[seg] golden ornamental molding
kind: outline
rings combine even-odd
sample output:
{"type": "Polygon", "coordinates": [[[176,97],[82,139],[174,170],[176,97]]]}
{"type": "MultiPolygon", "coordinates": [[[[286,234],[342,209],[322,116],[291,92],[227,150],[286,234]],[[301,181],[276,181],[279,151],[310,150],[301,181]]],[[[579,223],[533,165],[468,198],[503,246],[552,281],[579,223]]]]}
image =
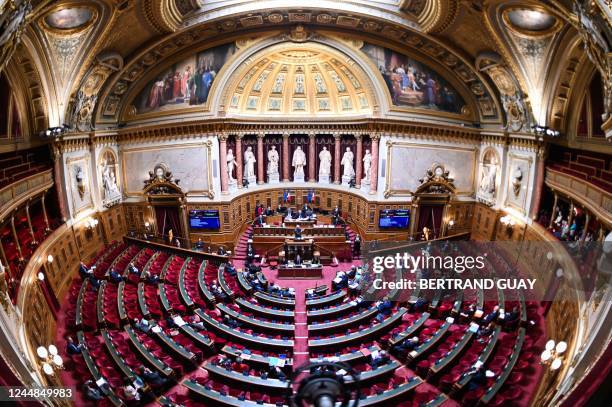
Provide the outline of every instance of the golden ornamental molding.
{"type": "Polygon", "coordinates": [[[182,21],[182,15],[178,8],[174,0],[145,0],[141,2],[141,8],[147,22],[158,34],[164,34],[174,32],[178,29],[182,21]]]}
{"type": "MultiPolygon", "coordinates": [[[[150,74],[160,61],[177,55],[188,49],[198,48],[206,41],[207,46],[222,37],[226,43],[244,35],[247,30],[266,27],[264,23],[271,11],[253,13],[253,16],[262,15],[262,23],[244,25],[239,15],[215,22],[195,24],[187,30],[173,34],[143,50],[128,61],[122,71],[108,80],[100,97],[102,108],[97,111],[97,123],[111,123],[116,121],[117,114],[125,109],[126,94],[133,94],[135,90],[127,90],[145,75],[150,74]],[[105,116],[100,113],[105,111],[113,113],[105,116]],[[114,109],[107,109],[110,104],[114,109]]],[[[371,20],[349,16],[355,23],[351,36],[359,35],[373,39],[379,38],[386,44],[405,51],[407,45],[416,52],[435,61],[439,61],[443,68],[450,71],[466,87],[474,93],[473,98],[478,101],[478,109],[483,122],[499,123],[501,110],[498,99],[484,76],[475,69],[473,62],[451,48],[440,40],[428,37],[406,26],[399,27],[384,21],[369,30],[364,28],[371,20]]],[[[332,13],[327,10],[314,10],[310,13],[312,20],[319,22],[318,15],[329,15],[322,24],[329,28],[346,29],[347,25],[341,24],[343,13],[336,11],[332,13]]],[[[281,21],[290,21],[287,11],[273,11],[282,16],[281,21]]],[[[275,26],[266,32],[278,31],[281,26],[275,26]]]]}

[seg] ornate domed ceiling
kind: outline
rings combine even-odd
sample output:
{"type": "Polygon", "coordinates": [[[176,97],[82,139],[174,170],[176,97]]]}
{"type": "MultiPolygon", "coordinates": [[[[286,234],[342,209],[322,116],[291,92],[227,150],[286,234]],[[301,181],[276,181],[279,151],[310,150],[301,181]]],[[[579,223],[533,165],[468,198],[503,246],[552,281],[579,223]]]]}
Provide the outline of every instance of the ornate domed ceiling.
{"type": "Polygon", "coordinates": [[[360,69],[345,57],[341,58],[322,47],[305,44],[295,45],[256,57],[251,64],[240,69],[230,81],[227,111],[231,113],[249,115],[254,114],[281,115],[360,115],[372,113],[373,99],[368,89],[369,85],[360,69]]]}

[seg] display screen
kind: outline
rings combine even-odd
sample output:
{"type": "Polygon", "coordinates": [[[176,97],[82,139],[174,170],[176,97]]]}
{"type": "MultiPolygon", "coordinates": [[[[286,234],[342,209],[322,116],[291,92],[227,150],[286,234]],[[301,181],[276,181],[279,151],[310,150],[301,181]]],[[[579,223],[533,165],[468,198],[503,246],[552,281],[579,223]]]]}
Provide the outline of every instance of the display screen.
{"type": "Polygon", "coordinates": [[[379,228],[408,228],[410,219],[410,210],[381,210],[379,214],[379,228]]]}
{"type": "Polygon", "coordinates": [[[194,210],[190,212],[190,228],[195,229],[219,229],[220,227],[219,213],[218,210],[194,210]]]}

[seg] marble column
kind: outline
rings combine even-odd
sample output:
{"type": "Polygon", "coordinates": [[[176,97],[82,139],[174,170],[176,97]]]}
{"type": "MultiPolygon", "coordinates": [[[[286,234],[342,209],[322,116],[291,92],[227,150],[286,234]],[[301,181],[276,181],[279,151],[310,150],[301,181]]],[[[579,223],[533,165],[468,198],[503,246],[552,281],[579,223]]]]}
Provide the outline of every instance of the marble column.
{"type": "Polygon", "coordinates": [[[15,242],[19,257],[19,261],[24,259],[22,252],[21,245],[16,231],[15,224],[14,216],[11,216],[11,226],[13,237],[15,242]]]}
{"type": "Polygon", "coordinates": [[[363,176],[363,151],[362,134],[356,134],[355,137],[357,142],[356,151],[356,168],[355,172],[356,176],[356,187],[357,189],[361,188],[361,183],[363,176]]]}
{"type": "Polygon", "coordinates": [[[225,195],[229,193],[228,188],[228,181],[229,183],[227,168],[227,135],[219,135],[220,167],[221,192],[221,193],[225,195]]]}
{"type": "MultiPolygon", "coordinates": [[[[63,169],[62,155],[59,148],[54,148],[54,177],[55,187],[58,199],[58,204],[62,221],[65,222],[67,221],[69,216],[64,194],[65,189],[64,184],[62,179],[63,169]]],[[[68,184],[66,183],[66,189],[68,184]]]]}
{"type": "Polygon", "coordinates": [[[46,231],[50,231],[50,227],[48,219],[47,210],[46,212],[45,198],[47,191],[45,191],[42,196],[41,199],[41,204],[43,212],[44,221],[46,226],[46,231]]]}
{"type": "Polygon", "coordinates": [[[372,152],[371,150],[372,160],[371,169],[371,173],[370,194],[376,194],[377,192],[378,177],[379,159],[379,146],[380,134],[376,134],[371,136],[371,146],[372,152]]]}
{"type": "Polygon", "coordinates": [[[537,162],[535,182],[532,201],[529,216],[532,219],[537,219],[541,201],[544,183],[545,171],[545,150],[542,146],[538,151],[537,158],[537,162]]]}
{"type": "Polygon", "coordinates": [[[242,145],[242,141],[243,135],[236,135],[235,139],[236,143],[236,150],[235,154],[236,164],[236,177],[238,185],[238,188],[243,188],[243,158],[242,145]]]}
{"type": "Polygon", "coordinates": [[[309,145],[308,158],[309,156],[308,163],[309,167],[308,168],[308,182],[316,182],[316,153],[315,155],[316,146],[315,142],[316,140],[316,136],[314,132],[310,132],[309,135],[309,145]]]}
{"type": "Polygon", "coordinates": [[[182,226],[183,231],[182,238],[184,239],[183,244],[185,248],[190,249],[191,247],[191,243],[189,229],[189,217],[187,208],[185,198],[183,198],[180,205],[179,210],[182,226]]]}
{"type": "Polygon", "coordinates": [[[284,133],[283,136],[282,155],[283,159],[282,168],[283,173],[282,176],[284,182],[289,182],[290,178],[289,173],[290,164],[289,151],[289,133],[284,133]]]}
{"type": "Polygon", "coordinates": [[[552,229],[553,223],[557,214],[558,195],[556,194],[558,193],[554,192],[554,198],[552,211],[551,216],[548,227],[552,229]]]}
{"type": "Polygon", "coordinates": [[[263,142],[265,135],[264,133],[258,133],[257,138],[257,184],[265,184],[264,158],[264,147],[263,142]]]}
{"type": "Polygon", "coordinates": [[[334,148],[334,184],[341,184],[341,168],[340,164],[341,160],[341,135],[336,133],[334,136],[335,143],[334,148]]]}

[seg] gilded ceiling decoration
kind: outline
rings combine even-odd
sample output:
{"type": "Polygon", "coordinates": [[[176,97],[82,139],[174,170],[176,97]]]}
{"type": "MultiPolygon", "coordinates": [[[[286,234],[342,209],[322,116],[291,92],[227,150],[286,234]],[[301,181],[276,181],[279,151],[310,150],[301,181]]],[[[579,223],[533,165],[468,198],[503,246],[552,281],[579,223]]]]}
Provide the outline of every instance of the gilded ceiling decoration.
{"type": "Polygon", "coordinates": [[[62,32],[66,31],[70,32],[84,28],[94,20],[96,13],[94,9],[87,7],[80,7],[70,7],[62,8],[52,11],[42,18],[44,23],[48,28],[62,32]]]}
{"type": "Polygon", "coordinates": [[[363,82],[365,76],[357,67],[348,65],[323,47],[306,43],[302,46],[291,44],[276,52],[264,53],[254,60],[251,68],[242,70],[232,79],[233,85],[228,109],[229,113],[239,114],[294,115],[350,115],[371,113],[373,104],[370,92],[363,82]]]}

